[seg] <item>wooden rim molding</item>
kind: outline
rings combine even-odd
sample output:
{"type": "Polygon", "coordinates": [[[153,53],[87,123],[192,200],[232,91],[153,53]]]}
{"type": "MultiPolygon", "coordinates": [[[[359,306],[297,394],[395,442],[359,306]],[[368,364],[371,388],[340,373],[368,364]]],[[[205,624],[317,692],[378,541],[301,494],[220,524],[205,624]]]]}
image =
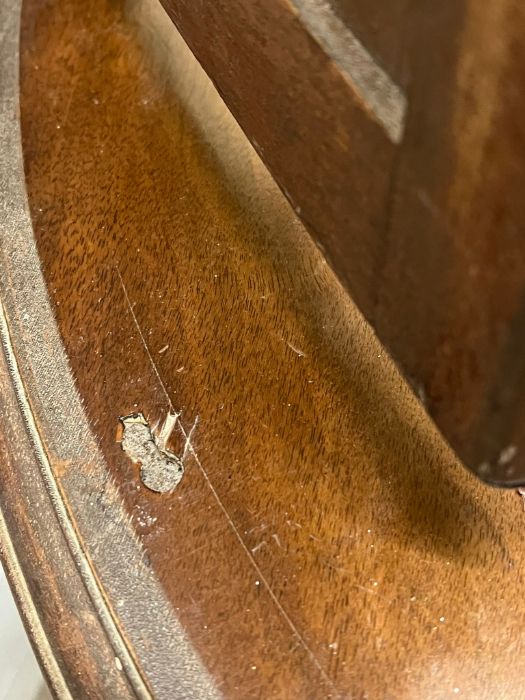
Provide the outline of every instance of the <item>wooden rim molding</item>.
{"type": "MultiPolygon", "coordinates": [[[[33,461],[38,468],[49,499],[96,613],[100,620],[114,653],[116,671],[123,669],[137,697],[148,698],[152,693],[161,698],[188,698],[218,698],[213,683],[169,607],[153,574],[144,564],[141,546],[121,507],[119,495],[110,479],[88,423],[68,365],[42,276],[27,203],[19,126],[18,85],[20,0],[9,0],[0,7],[0,24],[3,28],[0,46],[1,103],[0,128],[1,189],[4,199],[0,217],[0,329],[3,351],[25,430],[31,444],[33,461]],[[63,476],[60,489],[54,476],[58,465],[68,465],[71,476],[63,476]],[[137,665],[133,645],[141,647],[141,669],[137,665]],[[127,571],[129,575],[114,577],[114,570],[127,571]]],[[[10,548],[4,543],[3,550],[12,571],[15,563],[8,555],[10,548]]],[[[39,524],[44,530],[52,525],[47,521],[39,524]]]]}

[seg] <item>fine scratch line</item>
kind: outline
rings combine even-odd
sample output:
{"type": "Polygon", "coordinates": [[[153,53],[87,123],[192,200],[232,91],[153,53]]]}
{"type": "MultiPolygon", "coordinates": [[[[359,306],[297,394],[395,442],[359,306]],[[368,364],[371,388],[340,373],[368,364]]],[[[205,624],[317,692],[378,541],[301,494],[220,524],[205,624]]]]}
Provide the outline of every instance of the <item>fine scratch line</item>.
{"type": "Polygon", "coordinates": [[[122,277],[118,265],[115,266],[115,267],[127,304],[135,325],[154,371],[167,397],[172,413],[177,414],[170,399],[159,373],[139,324],[131,303],[122,277]]]}
{"type": "Polygon", "coordinates": [[[174,407],[164,382],[161,377],[135,314],[121,274],[117,264],[115,267],[130,313],[132,317],[138,333],[148,357],[151,365],[169,405],[170,410],[160,431],[159,439],[164,443],[166,442],[173,429],[172,424],[177,424],[185,438],[184,450],[181,459],[183,464],[189,450],[193,452],[193,448],[191,444],[191,439],[199,421],[199,416],[196,417],[193,425],[187,436],[180,421],[180,417],[181,413],[176,411],[174,407]]]}
{"type": "MultiPolygon", "coordinates": [[[[334,684],[322,667],[320,663],[279,601],[263,573],[252,554],[244,542],[238,530],[209,478],[192,445],[188,448],[190,449],[216,502],[226,518],[234,534],[256,572],[258,577],[266,588],[271,598],[291,630],[294,635],[301,644],[315,665],[326,682],[334,689],[334,684]]],[[[179,421],[179,427],[184,437],[187,439],[187,435],[183,427],[179,421]]]]}
{"type": "Polygon", "coordinates": [[[174,408],[166,387],[158,371],[134,312],[118,266],[115,267],[132,317],[154,371],[172,412],[177,418],[177,425],[185,441],[183,459],[190,450],[216,502],[226,519],[235,536],[256,572],[259,579],[265,587],[275,605],[294,635],[303,647],[326,682],[334,689],[334,684],[321,665],[317,658],[304,639],[276,596],[269,583],[252,554],[244,542],[238,530],[206,472],[191,442],[191,437],[198,423],[198,415],[189,433],[185,430],[177,413],[174,408]]]}
{"type": "MultiPolygon", "coordinates": [[[[183,464],[189,450],[191,450],[195,457],[195,452],[192,446],[191,439],[194,432],[198,424],[199,420],[199,416],[197,415],[194,422],[192,427],[185,438],[185,443],[183,453],[181,460],[183,464]]],[[[182,427],[180,420],[178,420],[179,427],[182,427]]],[[[182,430],[182,431],[184,435],[184,430],[182,430]]]]}
{"type": "Polygon", "coordinates": [[[292,4],[295,8],[301,21],[320,45],[339,67],[376,121],[380,124],[391,141],[396,144],[402,141],[407,109],[407,100],[403,91],[375,61],[366,48],[343,21],[336,16],[326,0],[292,0],[292,4]]]}

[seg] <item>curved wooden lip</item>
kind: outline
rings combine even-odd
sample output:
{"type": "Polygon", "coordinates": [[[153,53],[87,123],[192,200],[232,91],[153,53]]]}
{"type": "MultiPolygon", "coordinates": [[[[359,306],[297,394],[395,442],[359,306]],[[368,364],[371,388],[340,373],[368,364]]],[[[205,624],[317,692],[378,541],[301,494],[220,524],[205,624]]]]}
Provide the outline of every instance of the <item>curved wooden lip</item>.
{"type": "MultiPolygon", "coordinates": [[[[158,698],[211,698],[219,697],[211,679],[174,615],[152,572],[144,565],[142,547],[124,513],[114,484],[109,480],[105,464],[89,425],[71,374],[50,304],[36,249],[26,196],[18,115],[18,67],[21,0],[7,0],[0,6],[0,24],[4,29],[0,52],[1,79],[0,128],[1,190],[5,202],[0,220],[0,332],[11,381],[28,436],[50,500],[97,616],[102,621],[107,637],[137,696],[143,698],[151,697],[150,687],[158,698]],[[73,476],[56,481],[55,471],[61,463],[78,466],[70,470],[73,476]],[[133,646],[141,647],[141,669],[137,664],[133,646]],[[128,571],[128,576],[115,576],[115,572],[128,571]],[[159,629],[163,629],[162,644],[158,643],[159,629]],[[178,661],[175,669],[172,662],[175,654],[178,661]]],[[[9,554],[11,545],[4,543],[4,551],[13,571],[17,564],[9,554]]],[[[51,523],[39,523],[39,527],[48,528],[51,523]]]]}

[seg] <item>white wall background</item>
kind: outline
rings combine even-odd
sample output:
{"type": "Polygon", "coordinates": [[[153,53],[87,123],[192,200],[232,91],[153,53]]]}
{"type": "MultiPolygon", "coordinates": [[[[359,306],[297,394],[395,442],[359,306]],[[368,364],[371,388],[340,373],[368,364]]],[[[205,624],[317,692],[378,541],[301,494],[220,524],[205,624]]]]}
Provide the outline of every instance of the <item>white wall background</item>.
{"type": "Polygon", "coordinates": [[[51,696],[46,686],[24,629],[3,570],[0,565],[0,700],[50,700],[51,696]]]}

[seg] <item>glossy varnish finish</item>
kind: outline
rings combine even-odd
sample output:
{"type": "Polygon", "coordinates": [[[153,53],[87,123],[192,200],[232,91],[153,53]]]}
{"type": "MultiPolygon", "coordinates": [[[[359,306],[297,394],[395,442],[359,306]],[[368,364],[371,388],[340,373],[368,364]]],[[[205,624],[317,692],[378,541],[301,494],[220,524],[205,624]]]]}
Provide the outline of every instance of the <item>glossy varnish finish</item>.
{"type": "MultiPolygon", "coordinates": [[[[523,509],[517,495],[484,488],[455,461],[262,166],[210,92],[185,51],[157,56],[137,21],[137,8],[104,1],[24,3],[21,67],[23,145],[30,205],[43,271],[72,372],[111,475],[144,548],[145,559],[220,691],[228,698],[374,698],[521,698],[523,671],[523,509]],[[140,484],[137,467],[128,461],[118,442],[118,417],[141,409],[153,425],[172,407],[187,432],[199,417],[183,481],[172,495],[153,494],[140,484]],[[189,74],[212,103],[199,124],[183,92],[174,92],[178,73],[189,74]],[[227,133],[228,150],[222,152],[212,134],[227,133]],[[208,112],[223,120],[205,128],[208,112]]],[[[66,484],[70,465],[53,464],[59,482],[66,484]]],[[[170,446],[179,452],[184,441],[179,433],[170,446]]],[[[141,648],[132,650],[140,667],[141,648]]],[[[118,601],[110,601],[118,622],[118,601]]],[[[86,681],[86,695],[98,696],[86,681]]]]}

